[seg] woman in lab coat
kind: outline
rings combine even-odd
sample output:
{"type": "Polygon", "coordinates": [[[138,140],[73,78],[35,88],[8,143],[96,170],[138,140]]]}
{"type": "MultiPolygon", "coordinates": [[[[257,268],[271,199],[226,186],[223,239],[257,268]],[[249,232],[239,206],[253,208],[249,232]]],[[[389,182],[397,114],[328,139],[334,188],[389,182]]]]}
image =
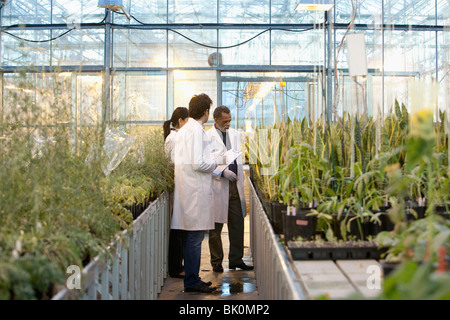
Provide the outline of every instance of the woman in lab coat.
{"type": "Polygon", "coordinates": [[[171,119],[165,121],[163,125],[165,145],[165,150],[166,156],[170,157],[173,163],[174,159],[174,155],[173,152],[175,143],[176,135],[179,129],[181,129],[187,122],[189,118],[189,113],[187,108],[183,107],[178,107],[173,111],[171,119]]]}
{"type": "Polygon", "coordinates": [[[210,283],[202,282],[199,275],[201,256],[201,245],[206,230],[214,229],[214,222],[212,190],[212,173],[218,165],[217,160],[211,159],[210,140],[202,126],[208,119],[212,101],[206,94],[200,94],[192,98],[189,104],[189,120],[178,132],[175,147],[174,157],[175,163],[175,177],[174,208],[171,229],[183,230],[183,247],[185,275],[184,280],[185,292],[200,292],[209,293],[215,290],[210,283]]]}
{"type": "MultiPolygon", "coordinates": [[[[182,128],[187,122],[189,118],[188,109],[183,107],[177,107],[172,114],[171,119],[165,121],[163,126],[165,143],[165,150],[166,156],[170,158],[174,163],[174,146],[178,130],[182,128]]],[[[183,234],[181,230],[171,230],[169,236],[168,262],[169,276],[176,278],[184,278],[183,255],[183,244],[182,246],[183,234]]],[[[170,195],[170,205],[171,203],[170,213],[172,213],[173,191],[170,195]]]]}

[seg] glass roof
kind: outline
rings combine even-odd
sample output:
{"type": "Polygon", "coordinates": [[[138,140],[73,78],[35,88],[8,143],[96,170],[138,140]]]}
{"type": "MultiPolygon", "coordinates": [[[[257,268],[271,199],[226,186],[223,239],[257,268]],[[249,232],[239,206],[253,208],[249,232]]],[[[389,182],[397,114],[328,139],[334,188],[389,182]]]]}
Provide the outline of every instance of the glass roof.
{"type": "MultiPolygon", "coordinates": [[[[242,24],[297,23],[312,23],[316,18],[316,13],[294,11],[295,7],[302,0],[219,0],[215,1],[193,0],[123,0],[125,10],[144,23],[195,23],[238,23],[242,24]]],[[[98,8],[96,0],[10,0],[3,9],[3,25],[8,25],[24,23],[37,24],[64,23],[70,20],[83,23],[99,22],[104,17],[104,9],[98,8]]],[[[436,20],[441,20],[446,13],[450,11],[449,2],[445,0],[437,0],[437,11],[434,0],[409,0],[405,1],[385,0],[385,23],[400,24],[435,24],[436,20]]],[[[381,21],[381,15],[382,9],[380,0],[335,0],[336,22],[342,23],[349,22],[352,12],[352,3],[357,2],[358,9],[356,22],[369,24],[381,21]]],[[[126,18],[120,16],[119,21],[126,22],[126,18]]],[[[322,15],[318,16],[322,19],[322,15]]]]}
{"type": "Polygon", "coordinates": [[[346,46],[339,52],[341,42],[355,10],[356,31],[365,33],[368,64],[374,85],[381,89],[380,74],[386,82],[384,98],[387,106],[399,92],[391,90],[393,82],[418,75],[448,82],[449,32],[442,32],[442,26],[450,29],[450,0],[335,0],[335,8],[327,15],[336,27],[329,42],[324,29],[325,16],[324,12],[295,11],[299,0],[123,0],[124,8],[131,19],[120,13],[112,14],[112,33],[105,32],[106,10],[97,7],[98,0],[9,0],[1,9],[1,23],[2,27],[0,57],[5,79],[14,77],[8,72],[22,66],[51,67],[63,66],[73,88],[79,88],[78,75],[70,75],[71,71],[77,71],[79,66],[85,67],[80,78],[94,76],[81,81],[88,89],[100,87],[98,71],[105,70],[106,65],[115,68],[113,97],[116,104],[125,105],[128,98],[122,91],[129,92],[131,105],[160,106],[150,112],[156,116],[145,113],[144,120],[161,120],[171,107],[180,105],[189,98],[196,87],[203,88],[212,96],[219,95],[217,74],[225,74],[223,85],[233,92],[246,90],[247,97],[251,97],[251,92],[266,91],[261,83],[270,78],[269,84],[278,82],[278,78],[296,77],[287,86],[292,97],[298,97],[293,107],[297,107],[304,98],[301,94],[313,89],[322,94],[318,75],[327,67],[327,55],[335,56],[340,70],[348,69],[346,46]],[[134,100],[135,91],[145,92],[134,100]],[[140,90],[148,86],[155,90],[140,90]],[[239,83],[241,78],[246,78],[245,83],[239,83]],[[137,89],[115,90],[133,87],[137,89]],[[388,26],[381,32],[382,25],[388,26]],[[328,42],[332,51],[328,52],[328,42]],[[247,87],[247,82],[254,86],[247,87]]]}
{"type": "MultiPolygon", "coordinates": [[[[214,1],[194,0],[123,0],[125,11],[133,18],[129,21],[124,14],[113,13],[113,65],[119,67],[210,67],[207,59],[219,49],[225,65],[295,65],[310,66],[324,62],[323,32],[324,14],[320,12],[296,11],[295,6],[302,0],[218,0],[214,1]],[[267,33],[271,25],[282,26],[288,24],[287,30],[274,29],[267,33]],[[136,30],[146,24],[146,28],[154,30],[136,30]],[[164,28],[168,23],[171,29],[168,33],[164,28]]],[[[8,36],[2,37],[2,66],[13,66],[21,64],[46,65],[104,65],[105,38],[104,23],[105,10],[97,7],[98,0],[9,0],[2,10],[2,27],[16,27],[6,31],[8,36]],[[29,25],[23,31],[18,26],[22,24],[29,25]],[[79,28],[80,24],[89,24],[79,28]]],[[[374,31],[366,32],[367,44],[373,55],[374,66],[379,64],[381,41],[378,25],[395,25],[392,30],[399,30],[397,26],[419,25],[429,26],[450,25],[450,0],[385,0],[383,9],[381,0],[335,0],[334,22],[345,26],[351,21],[354,3],[357,9],[355,24],[374,26],[374,31]]],[[[424,40],[432,51],[436,38],[429,37],[424,40]]],[[[338,42],[344,29],[336,32],[338,42]]],[[[388,33],[386,39],[396,43],[388,33]]]]}

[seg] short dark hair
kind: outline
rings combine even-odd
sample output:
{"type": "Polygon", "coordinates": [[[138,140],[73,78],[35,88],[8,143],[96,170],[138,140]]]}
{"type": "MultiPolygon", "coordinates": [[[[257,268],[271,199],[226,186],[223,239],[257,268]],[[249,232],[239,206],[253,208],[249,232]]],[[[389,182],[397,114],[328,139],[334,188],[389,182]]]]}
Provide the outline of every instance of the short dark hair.
{"type": "Polygon", "coordinates": [[[225,106],[221,105],[223,106],[219,106],[214,110],[213,117],[215,119],[221,119],[222,117],[222,113],[230,114],[231,112],[229,108],[225,106]]]}
{"type": "Polygon", "coordinates": [[[206,94],[203,93],[198,95],[194,95],[191,99],[189,103],[189,116],[196,120],[200,119],[204,114],[206,110],[210,110],[212,103],[212,101],[210,97],[206,94]]]}

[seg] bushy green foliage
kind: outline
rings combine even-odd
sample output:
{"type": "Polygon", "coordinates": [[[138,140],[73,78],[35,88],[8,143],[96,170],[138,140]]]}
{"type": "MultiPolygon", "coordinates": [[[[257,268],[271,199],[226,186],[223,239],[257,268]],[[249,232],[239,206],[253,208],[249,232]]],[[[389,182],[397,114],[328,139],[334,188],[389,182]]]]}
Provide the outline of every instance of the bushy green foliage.
{"type": "Polygon", "coordinates": [[[402,229],[395,233],[389,232],[383,232],[377,235],[377,239],[378,243],[389,248],[387,252],[386,261],[401,262],[411,260],[416,262],[429,261],[436,263],[438,260],[438,255],[439,249],[446,246],[450,248],[450,220],[445,220],[441,217],[437,215],[431,215],[425,218],[417,220],[407,225],[405,224],[402,229]]]}
{"type": "Polygon", "coordinates": [[[408,261],[391,275],[385,279],[382,294],[376,299],[381,300],[450,300],[450,275],[447,273],[439,273],[435,271],[435,268],[431,262],[427,262],[421,265],[418,262],[408,261]]]}
{"type": "MultiPolygon", "coordinates": [[[[82,265],[105,248],[120,229],[120,223],[107,207],[102,189],[103,177],[96,161],[86,163],[83,158],[72,155],[64,128],[53,129],[54,140],[41,146],[38,154],[33,152],[36,142],[31,133],[24,130],[9,132],[8,138],[2,146],[2,156],[0,160],[0,235],[1,260],[12,270],[15,265],[32,278],[33,267],[25,267],[22,263],[33,261],[39,257],[36,269],[43,265],[50,272],[55,271],[54,276],[50,275],[49,280],[60,279],[61,271],[72,265],[82,265]]],[[[22,294],[16,294],[11,286],[11,298],[24,298],[22,294]]],[[[36,287],[31,283],[34,290],[49,295],[39,290],[49,288],[42,286],[36,287]]]]}
{"type": "MultiPolygon", "coordinates": [[[[162,130],[154,130],[145,133],[117,171],[105,178],[102,168],[105,155],[101,154],[104,128],[95,125],[79,127],[68,126],[60,120],[70,119],[70,105],[55,96],[39,103],[25,90],[11,92],[5,99],[8,108],[0,123],[0,299],[50,299],[57,285],[63,285],[67,277],[66,270],[70,265],[85,266],[94,257],[107,251],[107,248],[123,229],[131,228],[133,219],[129,210],[124,207],[134,201],[138,202],[150,195],[157,197],[160,193],[173,187],[173,171],[164,155],[164,146],[162,130]]],[[[30,89],[29,77],[20,75],[16,86],[30,89]]],[[[60,92],[62,84],[54,80],[54,92],[60,92]]]]}
{"type": "Polygon", "coordinates": [[[173,165],[168,157],[164,154],[164,142],[162,129],[151,129],[136,132],[137,138],[135,145],[124,160],[117,169],[113,171],[109,177],[111,184],[111,188],[108,195],[114,202],[126,206],[130,206],[134,204],[143,204],[150,200],[153,200],[163,192],[173,190],[174,186],[173,165]]]}

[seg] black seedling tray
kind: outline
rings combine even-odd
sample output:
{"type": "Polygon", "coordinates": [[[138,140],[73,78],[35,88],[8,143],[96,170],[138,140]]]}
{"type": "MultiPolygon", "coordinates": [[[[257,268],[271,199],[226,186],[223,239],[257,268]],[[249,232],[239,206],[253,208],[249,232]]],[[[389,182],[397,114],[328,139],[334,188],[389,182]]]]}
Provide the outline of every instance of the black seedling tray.
{"type": "Polygon", "coordinates": [[[365,241],[355,242],[333,243],[327,242],[319,244],[311,244],[310,242],[290,241],[287,246],[290,251],[291,255],[294,260],[356,260],[373,259],[377,260],[381,259],[381,256],[387,249],[379,249],[376,243],[365,241]]]}

